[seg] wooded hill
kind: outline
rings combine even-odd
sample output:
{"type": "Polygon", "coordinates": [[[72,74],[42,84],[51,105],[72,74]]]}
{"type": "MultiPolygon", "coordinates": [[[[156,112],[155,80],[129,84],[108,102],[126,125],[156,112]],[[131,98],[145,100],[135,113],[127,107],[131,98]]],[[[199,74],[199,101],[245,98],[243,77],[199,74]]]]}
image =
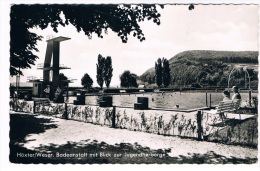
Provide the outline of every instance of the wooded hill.
{"type": "MultiPolygon", "coordinates": [[[[227,86],[228,78],[230,72],[234,67],[236,68],[231,76],[230,83],[232,85],[234,84],[245,87],[245,73],[243,69],[244,68],[238,65],[248,65],[247,70],[250,76],[251,82],[251,86],[257,86],[258,82],[257,73],[254,68],[257,68],[258,62],[258,51],[220,51],[198,50],[191,50],[182,52],[169,59],[170,66],[171,72],[171,83],[169,87],[191,86],[195,87],[212,86],[227,86]]],[[[149,69],[143,74],[139,78],[140,81],[148,87],[156,87],[155,72],[154,67],[149,69]]]]}

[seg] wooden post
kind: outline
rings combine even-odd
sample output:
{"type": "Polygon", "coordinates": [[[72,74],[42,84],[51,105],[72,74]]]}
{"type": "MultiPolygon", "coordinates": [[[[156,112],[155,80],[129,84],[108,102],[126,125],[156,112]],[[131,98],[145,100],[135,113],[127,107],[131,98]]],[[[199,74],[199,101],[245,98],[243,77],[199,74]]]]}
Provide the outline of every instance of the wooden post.
{"type": "Polygon", "coordinates": [[[201,141],[202,139],[203,132],[202,123],[202,115],[201,111],[198,111],[197,114],[197,126],[198,140],[201,141]]]}
{"type": "Polygon", "coordinates": [[[68,120],[68,116],[67,105],[67,101],[65,104],[64,118],[64,119],[68,120]]]}
{"type": "Polygon", "coordinates": [[[116,128],[115,121],[116,107],[117,106],[113,106],[112,115],[112,128],[116,128]]]}
{"type": "Polygon", "coordinates": [[[34,100],[33,102],[33,114],[37,113],[36,112],[35,109],[36,111],[36,105],[34,100]]]}
{"type": "Polygon", "coordinates": [[[251,106],[251,98],[252,90],[249,90],[249,106],[251,106]]]}
{"type": "Polygon", "coordinates": [[[211,93],[210,95],[210,105],[209,103],[211,109],[211,93]]]}
{"type": "Polygon", "coordinates": [[[68,102],[68,84],[70,83],[67,83],[66,90],[66,102],[68,102]]]}
{"type": "Polygon", "coordinates": [[[207,90],[206,93],[206,108],[208,106],[207,99],[207,90]]]}

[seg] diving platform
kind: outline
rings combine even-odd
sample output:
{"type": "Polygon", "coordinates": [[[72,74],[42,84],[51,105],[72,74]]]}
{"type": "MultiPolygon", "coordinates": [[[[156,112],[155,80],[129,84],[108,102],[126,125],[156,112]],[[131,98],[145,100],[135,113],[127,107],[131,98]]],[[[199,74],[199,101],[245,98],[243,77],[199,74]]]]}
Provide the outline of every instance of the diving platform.
{"type": "Polygon", "coordinates": [[[65,40],[70,40],[71,38],[61,36],[55,37],[52,35],[50,35],[46,37],[46,42],[53,41],[58,42],[67,41],[65,40]]]}
{"type": "Polygon", "coordinates": [[[54,65],[47,66],[45,65],[44,67],[44,63],[40,63],[42,64],[37,64],[37,69],[44,70],[54,70],[59,69],[57,70],[67,69],[71,69],[71,68],[66,66],[63,64],[59,64],[59,66],[52,66],[54,65]]]}
{"type": "Polygon", "coordinates": [[[42,76],[41,78],[38,78],[34,76],[28,76],[27,79],[26,83],[27,82],[42,82],[43,80],[42,76]]]}

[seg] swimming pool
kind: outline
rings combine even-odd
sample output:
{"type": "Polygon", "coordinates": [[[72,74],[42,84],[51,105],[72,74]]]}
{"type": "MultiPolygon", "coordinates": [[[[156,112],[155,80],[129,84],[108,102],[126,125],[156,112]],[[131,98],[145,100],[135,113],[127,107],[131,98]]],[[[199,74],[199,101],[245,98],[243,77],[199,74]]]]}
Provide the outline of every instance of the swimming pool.
{"type": "MultiPolygon", "coordinates": [[[[137,102],[137,97],[148,97],[149,99],[149,107],[152,108],[162,108],[169,109],[176,108],[177,103],[181,109],[192,109],[196,108],[205,107],[206,105],[206,93],[204,92],[172,92],[170,93],[151,93],[137,94],[133,94],[127,95],[129,94],[119,95],[113,95],[113,105],[115,106],[132,107],[135,105],[133,104],[137,102]]],[[[221,100],[222,102],[223,97],[221,92],[212,92],[208,93],[207,94],[208,106],[210,102],[209,98],[211,93],[211,106],[212,105],[217,105],[221,100]]],[[[100,96],[86,96],[86,104],[93,105],[97,105],[100,100],[100,96]]],[[[249,94],[247,93],[241,93],[241,97],[242,97],[244,104],[249,98],[249,94]]],[[[75,97],[69,97],[69,102],[72,103],[77,98],[75,97]]],[[[252,97],[257,96],[257,93],[252,93],[252,97]]]]}

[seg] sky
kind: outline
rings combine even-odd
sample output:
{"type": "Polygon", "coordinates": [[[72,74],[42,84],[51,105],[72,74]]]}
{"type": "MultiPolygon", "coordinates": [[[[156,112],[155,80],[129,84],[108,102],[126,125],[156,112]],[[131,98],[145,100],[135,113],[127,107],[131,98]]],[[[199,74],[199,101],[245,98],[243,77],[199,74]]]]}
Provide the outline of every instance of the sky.
{"type": "MultiPolygon", "coordinates": [[[[71,39],[60,43],[60,63],[72,68],[69,70],[61,70],[67,77],[77,79],[69,86],[81,86],[81,79],[85,73],[89,74],[94,82],[93,86],[98,86],[96,79],[96,68],[97,58],[100,53],[103,56],[111,56],[114,71],[111,83],[111,86],[116,86],[120,84],[119,76],[126,70],[130,70],[130,72],[140,75],[150,68],[154,66],[156,60],[163,57],[169,59],[180,52],[188,50],[216,50],[239,51],[257,51],[259,47],[258,42],[258,5],[196,5],[194,10],[188,10],[188,5],[166,5],[164,9],[156,7],[161,15],[161,23],[159,26],[151,21],[147,21],[140,23],[141,27],[146,38],[142,43],[136,37],[130,36],[127,43],[122,43],[121,39],[113,32],[110,29],[107,36],[106,34],[103,39],[99,38],[94,34],[92,39],[88,39],[83,32],[77,32],[75,27],[69,25],[65,27],[60,26],[57,34],[50,28],[43,30],[35,28],[31,29],[31,31],[43,36],[43,41],[39,41],[37,45],[40,52],[35,52],[39,57],[32,68],[23,70],[24,76],[21,77],[21,82],[25,82],[28,76],[42,77],[42,70],[37,70],[36,65],[41,63],[43,64],[47,45],[46,40],[47,35],[70,37],[71,39]]],[[[16,78],[11,78],[12,83],[16,78]]]]}

